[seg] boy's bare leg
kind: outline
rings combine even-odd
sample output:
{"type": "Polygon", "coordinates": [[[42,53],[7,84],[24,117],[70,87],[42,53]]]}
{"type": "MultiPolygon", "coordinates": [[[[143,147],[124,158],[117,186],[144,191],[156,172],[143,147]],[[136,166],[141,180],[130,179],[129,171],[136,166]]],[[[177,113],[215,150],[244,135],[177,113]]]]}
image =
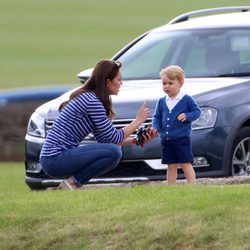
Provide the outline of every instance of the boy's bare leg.
{"type": "Polygon", "coordinates": [[[191,163],[181,163],[181,168],[182,166],[183,171],[188,182],[188,183],[193,184],[197,183],[196,182],[196,176],[195,172],[191,163]]]}
{"type": "Polygon", "coordinates": [[[176,184],[177,174],[177,170],[178,164],[168,164],[167,175],[167,182],[169,185],[173,185],[176,184]]]}

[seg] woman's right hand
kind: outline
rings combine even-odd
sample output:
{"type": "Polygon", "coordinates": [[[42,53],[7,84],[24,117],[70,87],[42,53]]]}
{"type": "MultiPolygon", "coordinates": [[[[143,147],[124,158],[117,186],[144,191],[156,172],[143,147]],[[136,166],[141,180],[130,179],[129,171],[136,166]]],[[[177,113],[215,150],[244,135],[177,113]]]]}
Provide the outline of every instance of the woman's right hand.
{"type": "Polygon", "coordinates": [[[136,119],[131,122],[130,124],[123,128],[124,132],[124,138],[126,138],[132,134],[141,124],[145,122],[150,115],[150,111],[149,110],[146,106],[148,101],[146,100],[145,100],[139,109],[136,116],[136,119]]]}
{"type": "Polygon", "coordinates": [[[136,119],[141,123],[145,122],[150,115],[150,111],[149,110],[146,106],[148,102],[148,100],[145,100],[139,109],[137,113],[136,119]]]}

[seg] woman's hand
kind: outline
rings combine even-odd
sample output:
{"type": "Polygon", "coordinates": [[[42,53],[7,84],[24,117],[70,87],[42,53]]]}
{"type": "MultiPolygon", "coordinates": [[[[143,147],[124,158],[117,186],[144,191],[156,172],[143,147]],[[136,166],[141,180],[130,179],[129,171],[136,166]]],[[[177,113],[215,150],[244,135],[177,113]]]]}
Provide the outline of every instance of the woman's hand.
{"type": "Polygon", "coordinates": [[[148,102],[148,100],[145,100],[139,109],[137,113],[136,119],[141,123],[145,122],[150,115],[150,111],[149,110],[146,106],[148,102]]]}
{"type": "Polygon", "coordinates": [[[136,119],[131,122],[130,124],[123,128],[124,134],[124,138],[126,138],[132,134],[141,124],[145,122],[150,115],[150,111],[149,110],[146,106],[148,101],[146,100],[145,100],[139,109],[136,116],[136,119]]]}

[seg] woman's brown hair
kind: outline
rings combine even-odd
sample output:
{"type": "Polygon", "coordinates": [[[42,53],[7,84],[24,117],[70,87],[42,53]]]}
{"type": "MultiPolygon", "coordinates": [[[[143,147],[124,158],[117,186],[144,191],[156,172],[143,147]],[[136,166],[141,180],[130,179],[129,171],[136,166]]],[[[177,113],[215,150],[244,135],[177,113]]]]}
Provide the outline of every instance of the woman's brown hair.
{"type": "Polygon", "coordinates": [[[61,104],[59,108],[60,112],[72,99],[76,98],[85,92],[91,92],[95,93],[104,106],[107,115],[111,120],[114,116],[114,110],[113,112],[111,97],[108,91],[107,86],[107,80],[109,79],[111,80],[116,77],[118,72],[121,67],[122,64],[120,62],[111,60],[100,60],[96,65],[89,79],[85,82],[83,86],[75,91],[71,94],[69,100],[66,101],[61,104]]]}

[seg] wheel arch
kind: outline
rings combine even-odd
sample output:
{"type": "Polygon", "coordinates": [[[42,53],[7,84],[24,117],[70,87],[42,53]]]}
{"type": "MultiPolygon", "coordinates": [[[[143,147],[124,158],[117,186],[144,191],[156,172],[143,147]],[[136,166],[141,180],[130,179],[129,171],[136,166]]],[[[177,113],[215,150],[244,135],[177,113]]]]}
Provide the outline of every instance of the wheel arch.
{"type": "MultiPolygon", "coordinates": [[[[224,120],[227,125],[231,124],[229,132],[227,139],[225,142],[224,154],[223,159],[223,169],[227,176],[231,176],[232,174],[232,162],[233,156],[238,138],[241,131],[246,129],[250,129],[250,116],[249,105],[240,105],[230,110],[230,116],[231,116],[230,120],[230,123],[228,119],[224,120]]],[[[227,112],[226,116],[229,117],[229,115],[227,112]]]]}
{"type": "MultiPolygon", "coordinates": [[[[236,153],[240,145],[244,145],[242,143],[246,140],[250,140],[248,139],[250,136],[250,119],[248,119],[236,130],[234,138],[233,138],[230,152],[229,169],[229,174],[230,176],[235,175],[237,175],[235,170],[237,169],[237,162],[235,165],[234,161],[234,158],[237,158],[237,153],[236,153]]],[[[249,167],[249,158],[247,161],[245,158],[245,163],[247,166],[249,172],[250,165],[249,167]]],[[[248,147],[248,154],[249,152],[249,146],[245,148],[247,149],[248,147]]],[[[246,176],[247,169],[245,169],[245,174],[246,176]]],[[[249,145],[249,142],[248,143],[249,145]]]]}

